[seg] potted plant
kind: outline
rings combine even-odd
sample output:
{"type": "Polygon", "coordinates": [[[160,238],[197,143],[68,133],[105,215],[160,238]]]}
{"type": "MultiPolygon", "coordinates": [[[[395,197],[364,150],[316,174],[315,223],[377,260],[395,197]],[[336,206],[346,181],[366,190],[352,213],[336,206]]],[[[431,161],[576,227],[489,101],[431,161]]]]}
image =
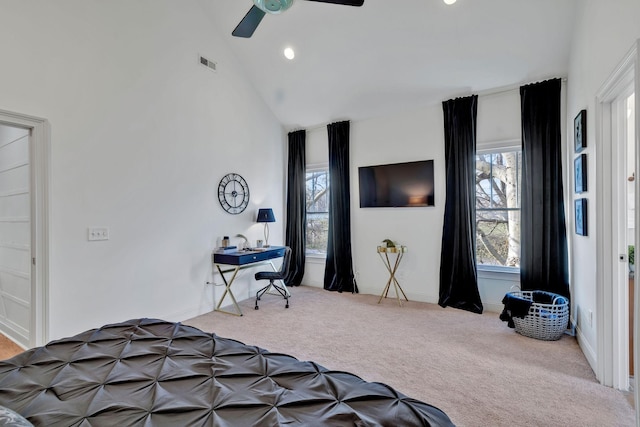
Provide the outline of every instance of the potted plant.
{"type": "Polygon", "coordinates": [[[397,250],[395,242],[390,239],[387,238],[382,241],[382,245],[377,248],[381,252],[396,252],[397,250]]]}
{"type": "Polygon", "coordinates": [[[394,242],[390,239],[384,239],[383,242],[387,248],[394,248],[396,246],[394,242]]]}
{"type": "Polygon", "coordinates": [[[629,271],[633,273],[635,270],[635,249],[634,245],[629,245],[628,248],[628,257],[629,271]]]}

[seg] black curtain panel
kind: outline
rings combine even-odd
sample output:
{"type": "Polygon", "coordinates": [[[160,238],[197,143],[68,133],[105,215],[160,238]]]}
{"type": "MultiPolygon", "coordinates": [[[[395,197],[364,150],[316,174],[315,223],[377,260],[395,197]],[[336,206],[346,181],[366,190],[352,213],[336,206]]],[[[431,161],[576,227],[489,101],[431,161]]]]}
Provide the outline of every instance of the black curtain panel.
{"type": "Polygon", "coordinates": [[[477,95],[443,102],[444,118],[446,185],[446,197],[442,243],[440,273],[439,305],[443,307],[449,306],[477,313],[482,313],[483,305],[478,291],[475,246],[476,241],[475,210],[475,166],[477,95]]]}
{"type": "Polygon", "coordinates": [[[332,291],[357,293],[358,289],[353,272],[352,259],[350,213],[349,138],[350,125],[348,121],[328,124],[329,170],[330,189],[329,200],[329,225],[327,251],[324,280],[324,289],[332,291]]]}
{"type": "Polygon", "coordinates": [[[543,290],[569,297],[568,266],[568,256],[563,191],[561,141],[561,79],[555,79],[520,87],[522,128],[522,149],[521,252],[521,261],[520,265],[522,290],[543,290]]]}
{"type": "Polygon", "coordinates": [[[287,200],[286,215],[285,245],[291,247],[291,257],[289,273],[284,279],[287,286],[299,286],[303,279],[305,267],[306,233],[306,206],[305,167],[306,163],[305,152],[306,130],[299,130],[288,134],[287,200]]]}

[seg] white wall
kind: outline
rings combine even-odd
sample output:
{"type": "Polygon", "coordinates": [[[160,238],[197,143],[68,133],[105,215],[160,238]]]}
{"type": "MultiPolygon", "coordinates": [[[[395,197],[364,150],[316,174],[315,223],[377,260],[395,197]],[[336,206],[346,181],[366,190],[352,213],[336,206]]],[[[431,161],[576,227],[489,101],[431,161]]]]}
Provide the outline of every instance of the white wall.
{"type": "MultiPolygon", "coordinates": [[[[0,48],[3,58],[0,74],[0,109],[47,118],[51,125],[50,338],[56,338],[115,321],[144,316],[181,320],[210,310],[214,302],[213,287],[205,285],[206,280],[221,283],[220,277],[212,275],[211,252],[223,235],[245,234],[252,240],[262,235],[262,228],[254,222],[258,207],[273,207],[277,218],[283,218],[284,130],[251,87],[231,52],[224,46],[198,0],[109,0],[67,0],[45,1],[3,0],[0,16],[0,48]],[[217,200],[217,184],[223,175],[230,172],[240,173],[250,184],[251,196],[249,208],[241,215],[224,214],[217,200]],[[88,226],[109,226],[110,241],[87,242],[88,226]],[[218,62],[217,74],[197,64],[198,53],[218,62]]],[[[272,242],[282,241],[282,222],[271,228],[272,242]]],[[[222,287],[216,287],[216,298],[222,293],[222,287]]],[[[253,280],[245,274],[246,287],[253,280]]]]}
{"type": "MultiPolygon", "coordinates": [[[[442,109],[440,104],[429,108],[391,117],[350,122],[350,160],[353,266],[360,293],[380,294],[389,276],[375,249],[388,237],[397,243],[409,247],[396,276],[410,300],[438,302],[438,279],[442,225],[444,208],[444,151],[442,127],[442,109]],[[379,164],[434,159],[435,191],[435,207],[360,209],[359,204],[358,177],[358,167],[379,164]]],[[[327,160],[327,130],[323,127],[307,132],[307,163],[320,163],[327,160]]],[[[303,284],[323,287],[324,262],[307,258],[303,284]]]]}
{"type": "MultiPolygon", "coordinates": [[[[439,292],[439,277],[441,244],[445,197],[445,178],[443,116],[441,103],[430,107],[394,116],[351,122],[350,147],[351,177],[352,245],[354,270],[360,293],[380,295],[389,276],[385,267],[376,252],[376,248],[386,237],[409,248],[396,275],[409,300],[437,303],[439,292]],[[358,167],[379,164],[434,159],[435,191],[435,206],[412,208],[359,208],[358,167]]],[[[478,120],[477,139],[479,145],[508,140],[520,140],[519,90],[514,89],[481,95],[478,102],[478,120]]],[[[480,273],[479,278],[479,290],[487,310],[498,311],[502,309],[501,300],[511,287],[519,283],[519,276],[499,273],[480,273]]],[[[323,127],[307,132],[307,163],[327,162],[327,130],[323,127]]],[[[324,262],[308,258],[303,283],[312,286],[323,287],[324,262]]]]}
{"type": "Polygon", "coordinates": [[[353,123],[351,129],[351,175],[353,263],[360,292],[368,294],[380,294],[390,276],[375,250],[386,237],[409,248],[396,275],[409,300],[438,302],[440,253],[445,195],[445,177],[442,105],[435,105],[431,107],[396,116],[353,123]],[[434,159],[435,206],[410,208],[359,208],[358,167],[379,164],[434,159]]]}
{"type": "MultiPolygon", "coordinates": [[[[586,109],[588,113],[587,132],[587,147],[584,152],[589,155],[588,192],[583,195],[589,199],[589,237],[576,236],[572,228],[569,234],[572,251],[572,311],[576,317],[579,337],[582,348],[595,370],[597,341],[596,328],[598,314],[596,308],[596,252],[598,243],[595,233],[597,195],[595,191],[598,172],[596,168],[596,133],[594,116],[596,93],[640,36],[640,3],[636,0],[614,0],[605,2],[597,0],[580,1],[572,47],[567,92],[567,130],[571,135],[574,116],[582,109],[586,109]],[[587,312],[593,311],[593,322],[589,324],[587,312]]],[[[567,161],[570,166],[574,157],[572,137],[567,139],[567,161]]],[[[573,208],[566,210],[569,216],[573,215],[573,208]]],[[[573,192],[573,186],[569,189],[573,192]]],[[[572,198],[578,197],[572,194],[572,198]]]]}

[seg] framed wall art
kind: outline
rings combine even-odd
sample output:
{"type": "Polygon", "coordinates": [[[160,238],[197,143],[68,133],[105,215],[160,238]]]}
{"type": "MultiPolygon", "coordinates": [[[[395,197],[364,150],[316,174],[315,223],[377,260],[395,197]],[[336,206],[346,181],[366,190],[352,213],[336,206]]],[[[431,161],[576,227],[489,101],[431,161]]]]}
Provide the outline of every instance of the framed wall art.
{"type": "Polygon", "coordinates": [[[575,200],[575,231],[577,235],[588,236],[588,224],[587,219],[588,203],[587,199],[583,198],[575,200]]]}
{"type": "Polygon", "coordinates": [[[574,165],[575,187],[575,193],[579,194],[587,191],[587,154],[582,154],[575,158],[574,165]]]}
{"type": "Polygon", "coordinates": [[[579,152],[586,147],[587,143],[586,139],[587,127],[587,110],[581,110],[575,118],[574,121],[574,134],[575,152],[579,152]]]}

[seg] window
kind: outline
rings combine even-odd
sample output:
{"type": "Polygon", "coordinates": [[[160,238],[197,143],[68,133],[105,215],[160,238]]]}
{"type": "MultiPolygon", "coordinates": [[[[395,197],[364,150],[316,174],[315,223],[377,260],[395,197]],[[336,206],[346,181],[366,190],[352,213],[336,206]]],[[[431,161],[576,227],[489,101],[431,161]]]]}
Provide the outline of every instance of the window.
{"type": "Polygon", "coordinates": [[[483,265],[498,266],[520,268],[520,197],[522,156],[520,149],[499,149],[488,152],[477,154],[476,159],[476,254],[478,266],[483,265]]]}
{"type": "Polygon", "coordinates": [[[307,169],[306,176],[306,256],[326,257],[326,253],[328,237],[329,199],[329,176],[327,167],[322,169],[307,169]]]}

